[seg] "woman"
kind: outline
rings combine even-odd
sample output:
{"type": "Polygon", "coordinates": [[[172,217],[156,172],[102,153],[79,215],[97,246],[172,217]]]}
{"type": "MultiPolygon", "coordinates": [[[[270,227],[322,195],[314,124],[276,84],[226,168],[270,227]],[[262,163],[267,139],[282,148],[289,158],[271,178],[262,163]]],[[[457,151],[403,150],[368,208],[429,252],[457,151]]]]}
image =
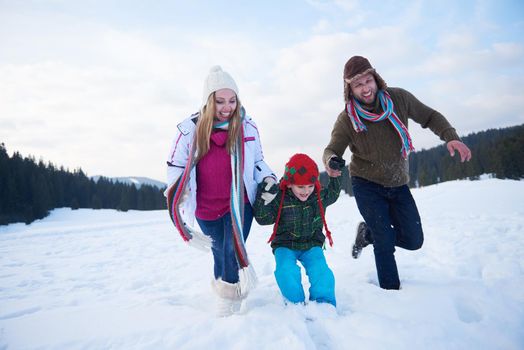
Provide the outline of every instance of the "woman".
{"type": "Polygon", "coordinates": [[[274,182],[276,178],[271,170],[264,161],[257,126],[250,117],[246,115],[238,96],[238,88],[232,77],[219,66],[214,66],[204,82],[203,104],[200,111],[191,116],[178,125],[175,137],[167,160],[168,202],[171,218],[184,239],[192,245],[203,248],[210,243],[214,259],[214,276],[213,287],[219,297],[218,310],[219,316],[226,316],[239,311],[242,300],[257,279],[247,258],[244,243],[249,233],[253,217],[252,206],[256,198],[257,184],[263,181],[274,182]],[[192,227],[194,216],[203,232],[203,235],[192,227]]]}

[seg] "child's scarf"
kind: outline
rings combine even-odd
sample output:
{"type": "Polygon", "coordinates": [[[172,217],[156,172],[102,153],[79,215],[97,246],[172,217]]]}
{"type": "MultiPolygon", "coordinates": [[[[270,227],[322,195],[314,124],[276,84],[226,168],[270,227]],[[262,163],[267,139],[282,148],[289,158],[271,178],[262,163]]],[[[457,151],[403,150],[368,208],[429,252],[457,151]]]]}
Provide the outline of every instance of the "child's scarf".
{"type": "Polygon", "coordinates": [[[381,114],[374,114],[364,109],[359,102],[352,96],[346,106],[346,110],[349,117],[356,132],[366,131],[367,129],[360,118],[373,122],[377,122],[388,119],[398,133],[402,143],[401,152],[404,159],[407,159],[410,151],[414,151],[410,135],[406,127],[398,117],[395,112],[393,102],[388,92],[384,90],[378,90],[377,96],[384,112],[381,114]]]}
{"type": "MultiPolygon", "coordinates": [[[[247,252],[245,246],[243,227],[244,215],[244,184],[243,179],[244,157],[243,138],[244,140],[243,126],[241,126],[239,136],[235,143],[234,149],[231,155],[231,168],[232,176],[230,208],[232,223],[233,240],[236,257],[239,267],[240,292],[243,297],[256,286],[257,280],[256,274],[248,259],[247,252]]],[[[194,247],[208,251],[211,247],[211,239],[207,236],[188,225],[181,216],[180,209],[189,180],[189,174],[195,165],[196,143],[196,137],[194,137],[186,166],[182,175],[168,190],[167,195],[167,201],[170,218],[179,232],[183,240],[187,242],[194,247]]],[[[213,128],[227,129],[229,122],[216,123],[213,128]]],[[[244,113],[242,113],[242,121],[244,117],[244,113]]]]}

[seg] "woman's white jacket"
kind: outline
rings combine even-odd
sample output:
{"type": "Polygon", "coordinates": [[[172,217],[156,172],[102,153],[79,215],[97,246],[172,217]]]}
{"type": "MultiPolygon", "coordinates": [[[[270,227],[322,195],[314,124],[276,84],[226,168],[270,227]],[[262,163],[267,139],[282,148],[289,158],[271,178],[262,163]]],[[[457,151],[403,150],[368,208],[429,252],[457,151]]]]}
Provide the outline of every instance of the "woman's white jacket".
{"type": "MultiPolygon", "coordinates": [[[[276,177],[264,160],[259,133],[256,125],[252,119],[246,114],[243,120],[244,136],[244,161],[243,178],[248,198],[252,205],[255,201],[257,188],[257,184],[263,181],[265,177],[269,176],[276,177]]],[[[198,118],[198,112],[178,124],[176,132],[167,160],[167,178],[168,188],[177,181],[183,173],[189,157],[189,153],[195,136],[196,125],[198,118]]],[[[189,187],[185,190],[189,192],[189,199],[185,200],[182,208],[182,212],[188,223],[193,224],[196,207],[196,193],[197,189],[196,176],[196,165],[190,172],[189,187]]]]}

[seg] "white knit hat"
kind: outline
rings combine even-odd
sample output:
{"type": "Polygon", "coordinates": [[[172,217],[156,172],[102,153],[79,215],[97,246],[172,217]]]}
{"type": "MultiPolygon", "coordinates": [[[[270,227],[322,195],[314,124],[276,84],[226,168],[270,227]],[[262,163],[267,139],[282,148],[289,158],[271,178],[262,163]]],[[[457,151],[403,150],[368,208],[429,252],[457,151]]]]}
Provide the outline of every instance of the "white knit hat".
{"type": "Polygon", "coordinates": [[[202,107],[206,104],[209,97],[212,93],[218,90],[226,88],[234,91],[238,97],[238,88],[236,84],[231,75],[224,71],[223,71],[221,67],[217,65],[212,67],[204,83],[203,92],[203,98],[202,107]]]}

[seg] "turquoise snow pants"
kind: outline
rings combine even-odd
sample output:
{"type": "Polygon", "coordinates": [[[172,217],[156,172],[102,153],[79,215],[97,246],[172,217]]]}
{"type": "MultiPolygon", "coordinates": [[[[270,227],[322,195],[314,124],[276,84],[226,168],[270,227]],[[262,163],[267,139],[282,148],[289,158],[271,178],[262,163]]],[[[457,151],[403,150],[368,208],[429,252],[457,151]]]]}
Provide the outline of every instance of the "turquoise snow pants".
{"type": "Polygon", "coordinates": [[[297,259],[304,267],[310,283],[309,294],[309,300],[321,303],[329,303],[336,307],[335,290],[335,281],[333,273],[327,264],[323,251],[321,247],[314,247],[308,250],[302,251],[279,247],[274,252],[276,263],[275,277],[280,290],[284,297],[292,303],[301,303],[305,302],[305,296],[301,280],[301,270],[297,263],[297,259]]]}

